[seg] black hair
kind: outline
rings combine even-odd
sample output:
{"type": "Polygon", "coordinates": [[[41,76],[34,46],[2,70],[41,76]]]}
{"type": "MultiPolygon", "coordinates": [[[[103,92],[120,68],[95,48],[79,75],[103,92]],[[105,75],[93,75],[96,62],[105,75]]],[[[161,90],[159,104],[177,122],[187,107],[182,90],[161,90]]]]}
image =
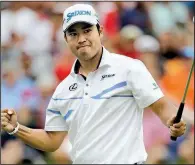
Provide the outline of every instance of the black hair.
{"type": "Polygon", "coordinates": [[[99,33],[100,35],[100,26],[97,22],[96,26],[99,33]]]}

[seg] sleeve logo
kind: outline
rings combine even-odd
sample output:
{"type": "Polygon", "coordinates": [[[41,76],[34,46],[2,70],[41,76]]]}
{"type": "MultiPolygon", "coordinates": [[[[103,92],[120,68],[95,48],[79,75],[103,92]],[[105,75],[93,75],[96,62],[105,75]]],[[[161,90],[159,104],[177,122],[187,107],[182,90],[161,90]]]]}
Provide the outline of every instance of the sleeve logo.
{"type": "Polygon", "coordinates": [[[155,83],[153,83],[153,88],[154,86],[153,90],[157,89],[158,88],[159,88],[157,84],[155,83]]]}

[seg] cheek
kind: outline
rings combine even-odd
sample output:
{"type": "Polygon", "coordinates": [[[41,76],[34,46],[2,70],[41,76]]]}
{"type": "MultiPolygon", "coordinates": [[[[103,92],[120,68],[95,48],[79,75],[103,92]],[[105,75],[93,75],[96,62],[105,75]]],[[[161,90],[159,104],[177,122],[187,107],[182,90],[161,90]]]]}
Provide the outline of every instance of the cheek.
{"type": "Polygon", "coordinates": [[[93,37],[93,48],[94,46],[97,50],[99,47],[100,45],[101,47],[101,39],[99,34],[98,34],[94,36],[93,37]]]}
{"type": "Polygon", "coordinates": [[[67,45],[72,52],[75,52],[76,48],[75,44],[74,44],[71,42],[67,42],[67,45]]]}

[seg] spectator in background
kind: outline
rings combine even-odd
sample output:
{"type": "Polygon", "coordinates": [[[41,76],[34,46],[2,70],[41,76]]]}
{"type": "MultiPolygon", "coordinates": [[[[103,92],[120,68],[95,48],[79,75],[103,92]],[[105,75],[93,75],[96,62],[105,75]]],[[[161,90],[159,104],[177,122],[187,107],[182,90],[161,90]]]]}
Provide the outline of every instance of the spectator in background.
{"type": "Polygon", "coordinates": [[[65,50],[64,53],[61,53],[58,58],[57,58],[55,62],[56,64],[54,68],[54,72],[58,82],[59,83],[67,77],[71,70],[72,64],[74,63],[75,57],[71,55],[69,51],[67,50],[65,50]]]}
{"type": "Polygon", "coordinates": [[[28,78],[24,76],[20,69],[20,66],[17,65],[12,63],[7,63],[3,65],[3,76],[1,88],[2,92],[2,98],[1,96],[2,105],[1,103],[2,108],[5,107],[16,108],[14,109],[19,110],[22,105],[26,105],[30,107],[33,110],[35,106],[36,102],[35,104],[36,98],[35,100],[36,94],[34,90],[35,88],[33,81],[28,78]]]}
{"type": "MultiPolygon", "coordinates": [[[[36,127],[36,124],[37,120],[34,115],[35,109],[37,105],[37,94],[35,89],[36,89],[35,85],[32,80],[25,76],[22,71],[20,67],[21,67],[19,61],[14,61],[14,63],[9,62],[3,65],[2,77],[1,92],[1,108],[6,107],[15,108],[17,111],[18,116],[18,120],[22,123],[32,127],[36,127]]],[[[8,135],[4,132],[2,132],[1,137],[1,145],[3,148],[2,154],[2,159],[5,163],[20,163],[27,159],[32,162],[37,160],[41,160],[42,164],[44,162],[42,157],[38,151],[28,146],[18,142],[17,138],[12,137],[8,135]],[[17,152],[14,148],[11,151],[10,148],[14,147],[16,146],[18,147],[18,153],[13,155],[11,159],[7,162],[6,157],[7,159],[7,155],[12,153],[13,152],[17,152]],[[33,158],[37,157],[36,160],[33,158]],[[13,142],[9,140],[14,140],[13,142]]]]}
{"type": "MultiPolygon", "coordinates": [[[[165,161],[165,156],[167,152],[166,144],[168,143],[169,139],[169,134],[166,130],[166,128],[156,116],[150,109],[148,109],[144,111],[143,123],[144,131],[144,141],[148,155],[147,164],[155,164],[162,163],[164,159],[165,161]]],[[[140,53],[140,60],[142,60],[154,78],[157,83],[160,84],[161,72],[161,70],[159,66],[159,60],[160,44],[158,40],[152,36],[148,35],[142,35],[136,39],[134,43],[134,46],[136,50],[140,53]]]]}
{"type": "Polygon", "coordinates": [[[117,48],[120,44],[121,43],[120,38],[120,32],[122,28],[128,25],[133,25],[137,27],[142,31],[149,34],[151,33],[151,25],[148,14],[147,10],[145,3],[141,2],[114,2],[115,8],[111,11],[106,14],[104,22],[105,36],[106,40],[110,40],[109,41],[110,43],[107,41],[105,45],[107,46],[114,51],[117,51],[117,48]]]}
{"type": "Polygon", "coordinates": [[[148,14],[145,6],[143,2],[115,2],[115,8],[105,16],[104,26],[106,34],[109,36],[111,36],[115,34],[120,31],[120,29],[127,25],[131,24],[139,27],[142,31],[146,32],[150,31],[148,29],[150,26],[148,14]],[[130,4],[132,5],[127,5],[130,4]]]}
{"type": "MultiPolygon", "coordinates": [[[[149,156],[147,160],[147,163],[151,164],[164,163],[169,162],[176,161],[177,157],[177,155],[172,153],[177,153],[177,148],[181,142],[185,139],[185,137],[177,141],[177,145],[172,146],[174,144],[170,142],[169,138],[169,134],[166,133],[166,129],[154,114],[149,109],[145,111],[144,112],[143,124],[144,128],[144,137],[146,148],[149,154],[148,153],[149,156]],[[158,133],[161,132],[160,134],[158,133]],[[172,156],[167,156],[170,155],[172,156]]],[[[165,86],[163,85],[166,84],[171,78],[172,77],[167,78],[166,81],[163,80],[164,76],[161,71],[161,67],[163,67],[163,63],[160,63],[160,44],[158,40],[151,36],[147,35],[143,35],[141,36],[135,40],[134,45],[135,49],[141,53],[140,59],[141,59],[149,70],[150,72],[161,87],[163,91],[166,91],[166,95],[169,96],[170,102],[170,103],[175,104],[176,104],[174,99],[170,96],[171,92],[171,89],[167,90],[165,86]]],[[[185,110],[183,114],[183,119],[184,117],[186,121],[188,121],[189,126],[194,123],[193,113],[191,113],[190,109],[186,107],[190,105],[188,103],[185,107],[185,110]]],[[[175,78],[172,74],[174,80],[175,84],[170,84],[170,88],[180,88],[177,84],[180,82],[175,82],[175,80],[181,79],[179,77],[175,78]]],[[[194,89],[191,85],[191,91],[189,95],[187,95],[192,97],[190,98],[194,98],[195,97],[190,94],[194,93],[194,89]]],[[[167,69],[171,70],[172,65],[167,69]]],[[[177,102],[177,106],[179,106],[179,102],[177,102]]],[[[181,72],[177,75],[180,76],[181,72]]],[[[187,81],[187,78],[183,79],[187,81]]],[[[192,55],[193,51],[192,53],[191,51],[191,57],[192,55]]],[[[183,92],[182,90],[182,94],[183,96],[183,92]]],[[[192,83],[193,85],[193,80],[192,83]]],[[[177,100],[180,101],[182,100],[177,100]]]]}
{"type": "Polygon", "coordinates": [[[189,13],[187,7],[181,2],[150,2],[147,8],[152,25],[153,30],[156,36],[158,36],[173,29],[175,27],[176,23],[185,23],[188,21],[189,17],[189,13]]]}
{"type": "Polygon", "coordinates": [[[52,9],[50,13],[50,19],[53,25],[52,36],[51,41],[52,39],[52,43],[51,54],[54,58],[66,50],[66,48],[64,44],[64,40],[62,30],[62,23],[61,23],[63,15],[64,8],[66,8],[66,6],[65,6],[63,2],[63,4],[58,2],[56,2],[56,4],[52,9]]]}
{"type": "MultiPolygon", "coordinates": [[[[121,24],[121,28],[125,26],[130,24],[134,25],[138,27],[145,33],[150,33],[151,31],[150,22],[146,6],[145,7],[145,2],[133,2],[136,4],[130,8],[126,7],[125,7],[124,11],[125,12],[120,15],[121,24]]],[[[124,2],[124,6],[126,6],[126,3],[128,2],[124,2]]]]}
{"type": "Polygon", "coordinates": [[[15,14],[22,8],[22,4],[21,3],[13,2],[8,4],[7,3],[7,8],[5,8],[2,10],[1,11],[1,43],[1,48],[6,49],[8,49],[13,46],[16,42],[16,41],[20,40],[18,35],[17,37],[13,30],[14,21],[12,21],[14,17],[15,14]],[[9,5],[9,9],[8,7],[9,5]]]}
{"type": "Polygon", "coordinates": [[[182,158],[180,158],[182,162],[182,163],[187,164],[194,164],[194,127],[192,127],[192,128],[186,139],[183,141],[179,147],[179,156],[182,158]]]}
{"type": "Polygon", "coordinates": [[[194,15],[194,9],[195,5],[194,1],[185,1],[181,3],[185,4],[187,6],[189,11],[191,20],[192,20],[192,19],[194,15]]]}
{"type": "Polygon", "coordinates": [[[120,17],[119,17],[121,13],[122,13],[124,9],[123,2],[117,1],[119,2],[114,2],[115,6],[115,8],[105,16],[105,20],[103,22],[105,35],[106,39],[110,41],[110,45],[109,45],[114,51],[115,49],[115,48],[119,43],[120,39],[119,41],[120,36],[119,33],[121,28],[120,25],[120,17]]]}
{"type": "Polygon", "coordinates": [[[7,142],[5,146],[3,147],[5,148],[1,148],[1,164],[20,164],[24,154],[23,145],[21,141],[17,140],[9,140],[11,141],[7,142]]]}
{"type": "Polygon", "coordinates": [[[55,7],[52,10],[51,15],[51,19],[53,23],[54,26],[53,31],[52,42],[53,42],[52,46],[52,51],[54,66],[54,75],[58,82],[56,83],[59,83],[69,74],[73,63],[75,59],[70,53],[66,46],[64,46],[64,40],[62,27],[61,20],[63,15],[64,9],[65,7],[66,9],[67,5],[66,3],[60,4],[62,3],[57,3],[55,7]]]}
{"type": "MultiPolygon", "coordinates": [[[[186,84],[190,69],[190,65],[186,66],[186,65],[184,62],[184,61],[189,59],[181,58],[183,59],[178,58],[171,60],[167,61],[164,65],[165,71],[164,75],[163,75],[161,83],[164,88],[165,94],[167,91],[175,101],[176,101],[178,105],[182,98],[184,93],[184,89],[186,85],[186,84]],[[179,79],[181,81],[175,81],[179,79]]],[[[192,72],[192,77],[189,85],[188,94],[186,98],[186,104],[193,109],[194,103],[194,80],[194,76],[192,72]]]]}
{"type": "Polygon", "coordinates": [[[32,81],[35,81],[36,80],[36,76],[33,74],[32,69],[32,57],[28,55],[25,51],[22,51],[20,56],[19,57],[20,62],[21,64],[21,68],[23,73],[25,77],[32,81]]]}
{"type": "MultiPolygon", "coordinates": [[[[170,30],[159,35],[159,38],[161,45],[160,57],[163,63],[163,74],[161,78],[161,85],[165,94],[169,97],[176,106],[179,106],[184,93],[184,90],[188,76],[191,67],[192,59],[192,50],[190,54],[186,54],[185,50],[190,46],[193,50],[192,45],[193,39],[189,34],[190,32],[188,28],[188,23],[184,22],[185,23],[174,23],[174,27],[170,30]]],[[[187,119],[189,128],[194,122],[194,84],[194,74],[192,74],[192,78],[188,90],[188,94],[186,98],[185,109],[183,116],[187,119]]],[[[177,143],[170,142],[167,147],[168,147],[168,153],[166,159],[171,163],[176,163],[179,157],[178,153],[178,149],[181,144],[185,139],[185,137],[183,137],[176,142],[177,143]]]]}
{"type": "Polygon", "coordinates": [[[99,18],[100,24],[103,24],[105,19],[107,16],[107,14],[114,10],[116,6],[115,7],[115,2],[103,1],[91,1],[90,3],[99,14],[98,16],[99,18]]]}
{"type": "Polygon", "coordinates": [[[4,60],[15,60],[21,53],[21,49],[31,56],[32,62],[32,71],[35,76],[40,76],[40,69],[43,72],[50,72],[51,74],[53,68],[52,64],[51,53],[51,46],[52,30],[53,26],[45,12],[42,2],[10,2],[10,10],[9,8],[2,11],[3,15],[2,16],[3,24],[2,28],[2,32],[4,35],[4,41],[2,45],[4,48],[9,47],[9,49],[4,49],[2,55],[4,60]],[[5,56],[9,56],[9,58],[5,58],[5,56]],[[44,66],[42,62],[42,61],[44,61],[44,66]]]}
{"type": "Polygon", "coordinates": [[[123,27],[120,31],[120,43],[119,43],[117,48],[116,46],[117,51],[115,51],[119,54],[122,54],[132,58],[134,58],[138,59],[140,57],[140,53],[134,48],[134,42],[136,39],[137,38],[143,34],[142,30],[138,27],[134,25],[127,25],[123,27]]]}
{"type": "Polygon", "coordinates": [[[51,98],[52,94],[54,91],[57,85],[56,79],[54,75],[45,74],[43,75],[37,79],[36,84],[36,85],[38,88],[39,93],[39,97],[38,101],[36,105],[36,114],[37,122],[36,126],[39,128],[40,128],[44,127],[45,119],[45,109],[46,109],[51,98]]]}
{"type": "MultiPolygon", "coordinates": [[[[2,68],[1,103],[2,107],[18,107],[21,123],[29,123],[33,127],[40,127],[44,120],[44,111],[54,86],[63,80],[68,74],[75,57],[70,55],[65,46],[62,30],[61,19],[64,9],[76,2],[8,2],[2,2],[1,9],[1,38],[2,68]],[[4,67],[5,61],[10,64],[4,67]],[[37,87],[39,95],[37,97],[37,87]],[[15,71],[19,71],[17,75],[15,71]],[[12,83],[13,87],[9,87],[12,83]]],[[[118,52],[134,58],[139,58],[143,61],[165,93],[177,106],[182,96],[194,53],[194,25],[192,22],[192,18],[194,11],[194,2],[85,2],[93,4],[100,14],[100,21],[104,24],[105,32],[104,44],[107,49],[114,52],[118,52]],[[121,38],[121,32],[129,25],[134,25],[142,30],[143,33],[151,34],[155,34],[160,43],[160,51],[158,41],[154,38],[150,36],[141,36],[139,41],[135,33],[128,31],[124,32],[121,38]],[[135,48],[135,53],[130,52],[135,48]]],[[[148,163],[166,163],[166,161],[175,162],[179,155],[184,163],[193,163],[193,144],[194,134],[193,130],[186,138],[177,141],[174,145],[169,145],[169,136],[163,133],[163,127],[151,112],[152,111],[148,110],[144,112],[144,133],[146,148],[149,153],[148,163]],[[157,123],[162,133],[157,132],[157,123]]],[[[46,163],[37,157],[37,154],[29,154],[34,152],[16,140],[10,141],[12,136],[7,136],[2,132],[1,140],[3,148],[2,147],[1,163],[17,164],[17,162],[46,163]],[[9,155],[13,155],[8,160],[9,155]],[[36,162],[36,156],[38,161],[36,162]]],[[[184,114],[183,115],[190,126],[194,123],[194,75],[189,88],[184,114]]],[[[69,163],[68,152],[69,146],[68,139],[65,139],[60,149],[50,155],[54,162],[61,164],[69,163]]]]}
{"type": "Polygon", "coordinates": [[[140,60],[142,60],[149,70],[152,75],[156,81],[160,81],[159,80],[162,74],[161,71],[161,65],[159,65],[160,63],[159,55],[160,51],[160,44],[158,40],[152,36],[150,35],[142,35],[136,39],[134,43],[135,50],[136,50],[141,54],[140,56],[140,60]]]}
{"type": "MultiPolygon", "coordinates": [[[[185,55],[185,53],[181,53],[181,55],[177,56],[172,59],[168,60],[164,63],[164,73],[161,79],[161,84],[163,88],[166,95],[170,97],[174,104],[178,107],[180,103],[184,93],[184,88],[185,88],[190,69],[192,61],[192,59],[188,57],[191,55],[185,55]]],[[[188,127],[190,128],[194,123],[194,75],[192,72],[192,77],[189,86],[188,93],[186,97],[185,105],[185,109],[183,115],[187,120],[185,121],[188,121],[188,127]]],[[[178,139],[176,143],[170,142],[168,146],[168,150],[167,159],[170,163],[177,163],[177,162],[179,158],[179,152],[178,154],[179,147],[185,140],[185,136],[180,139],[178,139]]]]}
{"type": "MultiPolygon", "coordinates": [[[[161,56],[165,59],[164,64],[164,73],[162,77],[161,83],[164,88],[165,93],[169,93],[170,97],[171,97],[179,104],[180,100],[181,101],[188,76],[191,66],[192,61],[194,54],[194,48],[190,45],[189,45],[187,41],[188,39],[187,37],[189,32],[184,28],[175,28],[174,31],[161,38],[160,39],[162,45],[161,56]],[[181,81],[174,81],[178,79],[181,81]],[[168,41],[170,42],[165,42],[168,41]]],[[[186,105],[190,107],[189,108],[193,109],[194,105],[194,74],[192,74],[192,78],[189,86],[187,98],[186,96],[186,105]]]]}

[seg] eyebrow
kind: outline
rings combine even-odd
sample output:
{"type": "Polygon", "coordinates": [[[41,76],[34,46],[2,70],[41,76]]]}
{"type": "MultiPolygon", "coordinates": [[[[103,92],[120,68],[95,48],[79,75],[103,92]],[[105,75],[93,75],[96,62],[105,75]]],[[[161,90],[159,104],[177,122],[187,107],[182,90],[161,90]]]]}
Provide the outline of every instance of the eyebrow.
{"type": "MultiPolygon", "coordinates": [[[[89,28],[93,26],[94,25],[86,24],[81,28],[83,30],[89,28]]],[[[75,29],[70,27],[67,31],[68,33],[75,32],[77,30],[75,29]]]]}

